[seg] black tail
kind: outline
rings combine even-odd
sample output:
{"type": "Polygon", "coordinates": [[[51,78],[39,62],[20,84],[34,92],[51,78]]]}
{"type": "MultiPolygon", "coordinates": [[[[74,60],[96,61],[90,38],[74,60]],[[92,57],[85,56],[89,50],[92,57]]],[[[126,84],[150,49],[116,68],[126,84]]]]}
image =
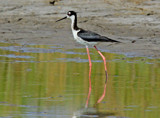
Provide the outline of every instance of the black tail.
{"type": "Polygon", "coordinates": [[[113,39],[109,39],[109,42],[111,42],[122,43],[120,41],[114,40],[113,39]]]}
{"type": "Polygon", "coordinates": [[[113,42],[118,43],[122,43],[120,41],[114,40],[107,37],[103,37],[106,39],[102,41],[106,42],[110,42],[115,43],[113,42]]]}

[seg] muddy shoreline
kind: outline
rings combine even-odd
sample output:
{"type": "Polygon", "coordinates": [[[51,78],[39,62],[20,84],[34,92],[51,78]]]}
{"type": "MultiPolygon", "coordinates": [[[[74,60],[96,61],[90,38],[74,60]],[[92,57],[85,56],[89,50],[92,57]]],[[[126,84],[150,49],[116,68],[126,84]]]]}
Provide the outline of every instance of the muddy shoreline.
{"type": "Polygon", "coordinates": [[[14,3],[9,0],[2,2],[0,6],[0,42],[12,43],[16,43],[24,45],[36,44],[39,45],[43,44],[44,45],[59,45],[63,48],[70,49],[78,48],[83,46],[75,42],[73,39],[70,27],[70,20],[66,20],[58,23],[55,23],[56,20],[64,16],[68,10],[73,10],[78,11],[78,19],[79,27],[97,32],[108,37],[121,41],[122,43],[114,45],[106,44],[108,43],[99,44],[98,46],[102,51],[109,52],[117,53],[126,54],[130,56],[142,56],[156,58],[160,58],[160,1],[156,0],[152,1],[148,1],[140,4],[130,3],[125,3],[123,6],[122,3],[110,2],[104,0],[96,1],[94,0],[91,2],[83,0],[69,0],[67,3],[63,1],[56,2],[54,6],[50,5],[49,1],[39,0],[36,1],[32,0],[26,2],[24,1],[16,0],[14,3]]]}

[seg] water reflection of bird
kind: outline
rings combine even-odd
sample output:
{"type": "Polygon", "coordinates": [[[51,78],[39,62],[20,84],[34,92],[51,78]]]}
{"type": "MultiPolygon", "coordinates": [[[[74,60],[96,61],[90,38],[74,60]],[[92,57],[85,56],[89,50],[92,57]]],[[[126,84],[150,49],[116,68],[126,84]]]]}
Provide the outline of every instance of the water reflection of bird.
{"type": "Polygon", "coordinates": [[[108,76],[106,64],[106,60],[103,54],[99,51],[95,45],[99,42],[108,42],[115,43],[113,42],[118,42],[120,41],[113,40],[107,37],[103,36],[100,35],[91,31],[87,31],[78,27],[77,24],[77,16],[76,12],[72,11],[68,11],[66,16],[63,18],[56,21],[57,22],[67,18],[70,18],[72,22],[71,23],[71,27],[74,39],[81,44],[85,45],[86,47],[87,52],[89,61],[89,89],[88,97],[86,102],[86,106],[88,106],[88,102],[91,92],[91,69],[92,65],[90,56],[88,46],[90,45],[94,47],[100,55],[102,58],[104,62],[104,66],[106,75],[106,79],[104,87],[104,90],[102,96],[98,99],[97,103],[100,103],[104,97],[106,92],[106,87],[108,76]]]}
{"type": "Polygon", "coordinates": [[[119,118],[115,116],[116,114],[116,112],[99,112],[97,109],[93,108],[88,108],[86,109],[82,109],[78,111],[74,112],[73,116],[71,117],[74,118],[109,118],[107,117],[114,118],[119,118]]]}

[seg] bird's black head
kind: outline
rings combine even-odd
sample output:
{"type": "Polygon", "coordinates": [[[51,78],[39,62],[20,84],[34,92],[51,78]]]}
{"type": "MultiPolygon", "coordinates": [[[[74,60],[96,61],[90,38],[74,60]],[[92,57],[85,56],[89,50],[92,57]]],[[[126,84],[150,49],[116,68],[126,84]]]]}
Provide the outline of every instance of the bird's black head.
{"type": "Polygon", "coordinates": [[[76,12],[74,11],[68,11],[67,14],[68,17],[70,17],[74,15],[75,16],[76,16],[76,12]]]}
{"type": "Polygon", "coordinates": [[[66,16],[65,17],[58,20],[56,22],[60,21],[67,18],[74,19],[76,16],[76,12],[74,11],[68,11],[66,16]]]}

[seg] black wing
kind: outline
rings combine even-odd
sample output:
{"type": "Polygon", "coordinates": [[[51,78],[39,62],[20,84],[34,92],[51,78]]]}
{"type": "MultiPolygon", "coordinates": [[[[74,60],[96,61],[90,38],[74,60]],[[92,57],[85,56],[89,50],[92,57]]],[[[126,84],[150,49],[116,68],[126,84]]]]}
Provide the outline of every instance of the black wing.
{"type": "Polygon", "coordinates": [[[104,36],[102,36],[96,33],[90,31],[86,31],[81,29],[81,31],[76,34],[84,40],[90,42],[118,42],[120,41],[113,40],[104,36]]]}

